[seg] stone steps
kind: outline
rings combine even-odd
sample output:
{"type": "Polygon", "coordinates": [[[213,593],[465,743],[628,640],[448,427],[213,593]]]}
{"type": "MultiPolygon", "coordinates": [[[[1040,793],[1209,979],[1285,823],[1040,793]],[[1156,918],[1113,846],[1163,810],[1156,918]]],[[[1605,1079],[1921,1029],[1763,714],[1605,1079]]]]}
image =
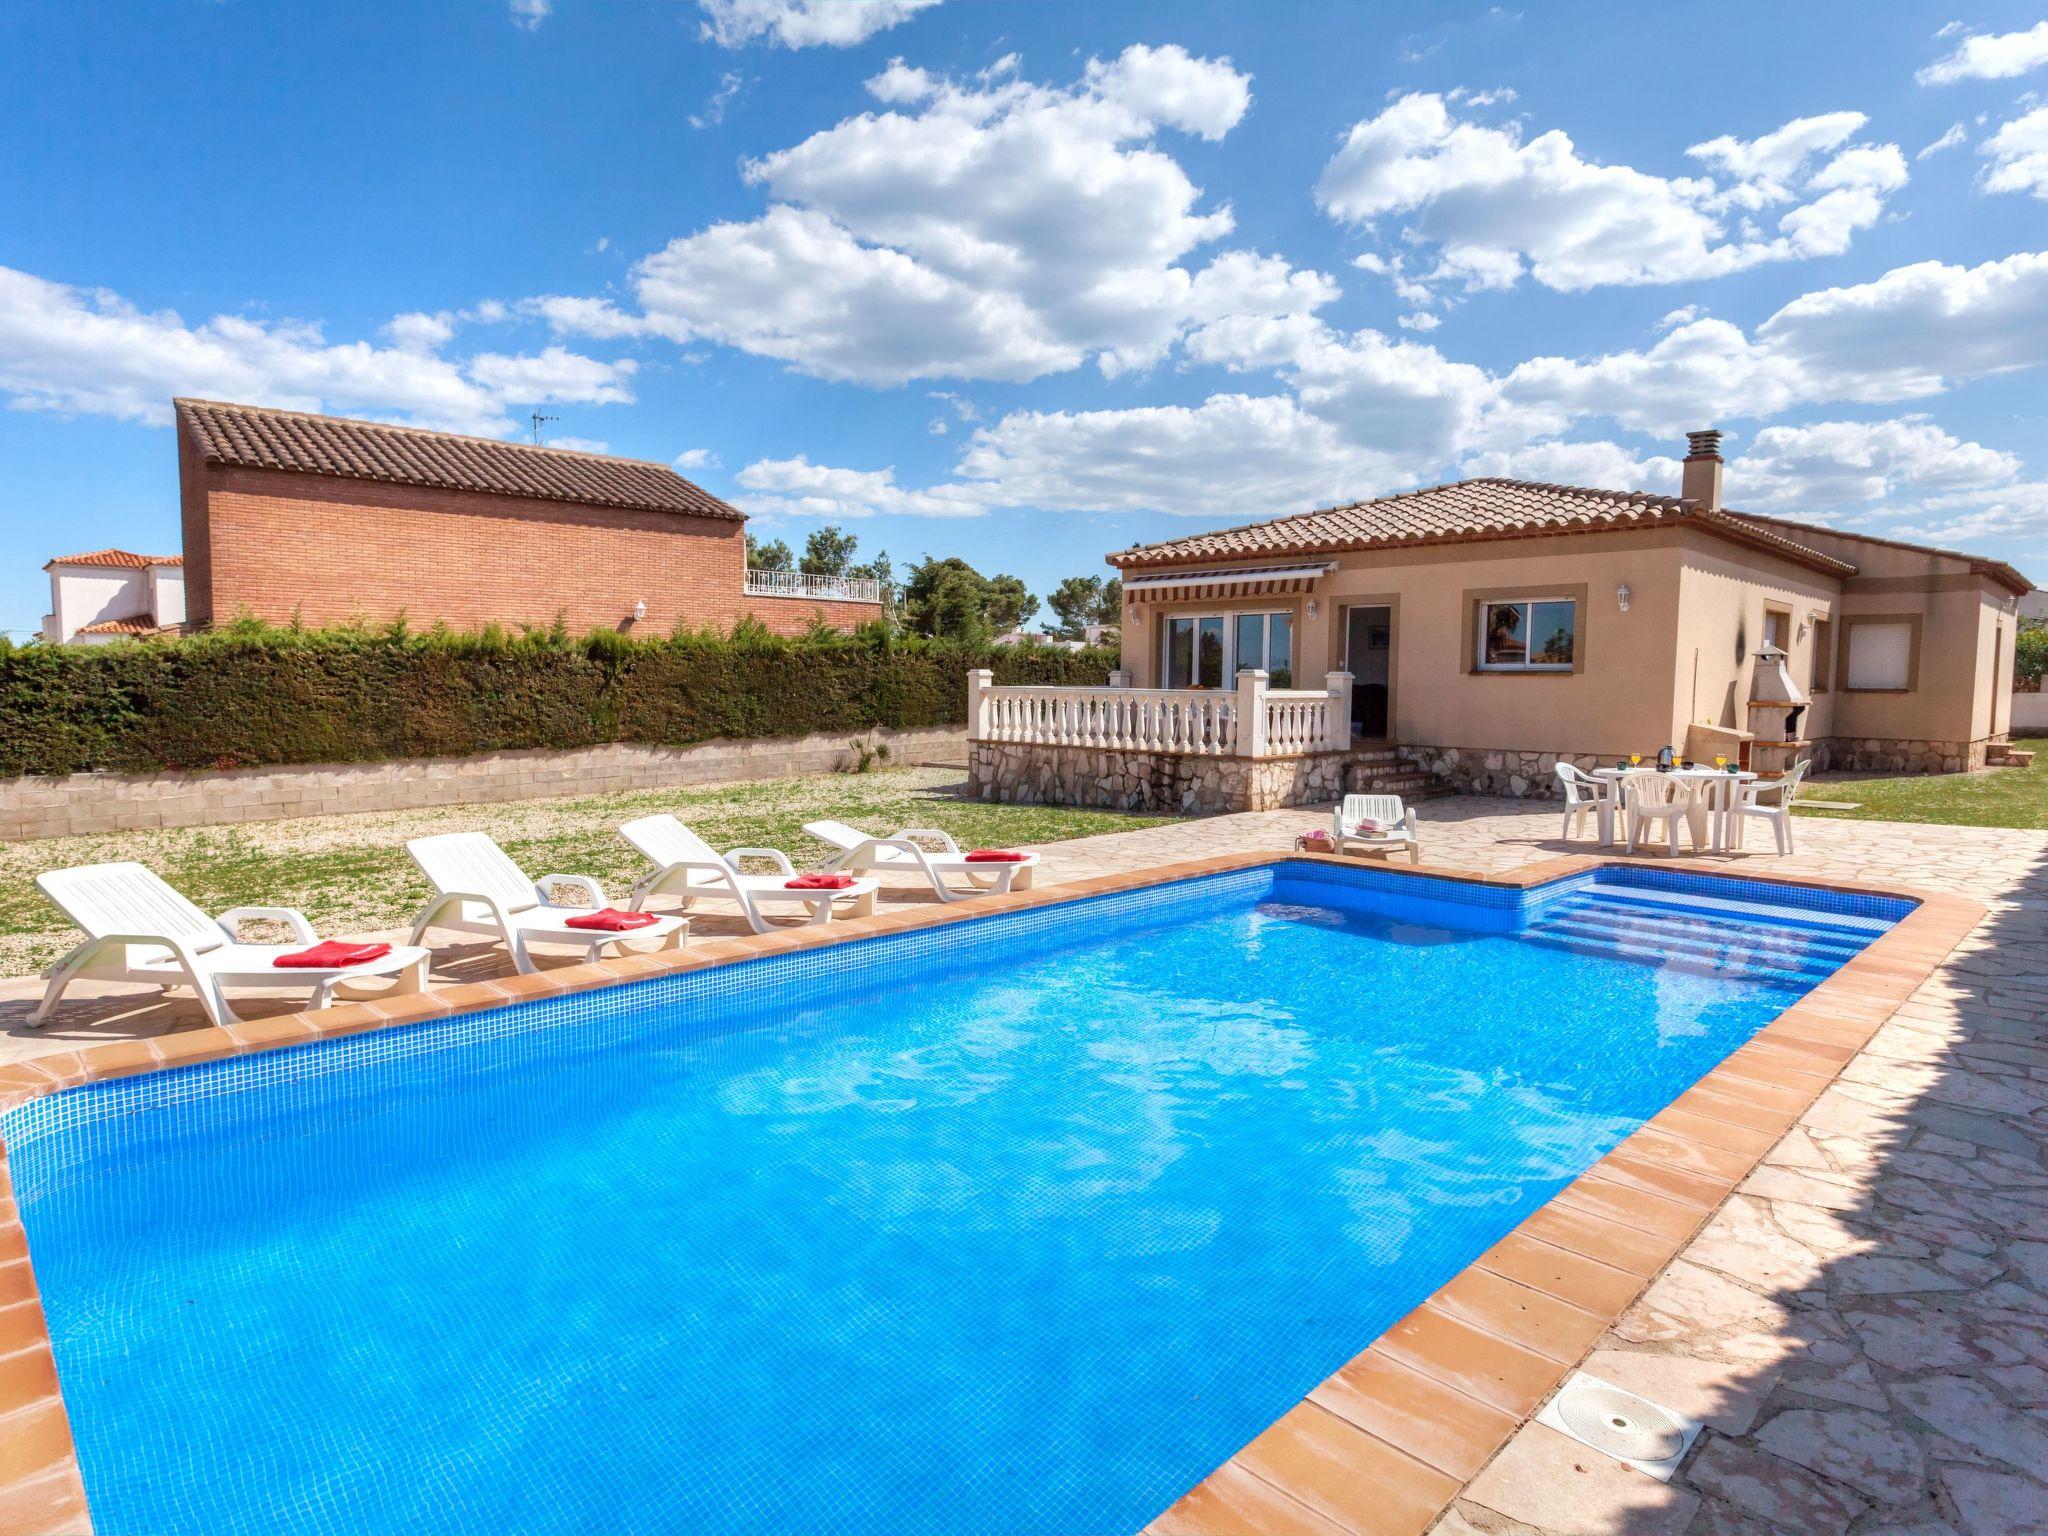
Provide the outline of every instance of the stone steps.
{"type": "Polygon", "coordinates": [[[1353,749],[1347,758],[1344,780],[1347,793],[1395,794],[1410,802],[1432,799],[1453,793],[1452,789],[1406,755],[1398,746],[1353,749]]]}

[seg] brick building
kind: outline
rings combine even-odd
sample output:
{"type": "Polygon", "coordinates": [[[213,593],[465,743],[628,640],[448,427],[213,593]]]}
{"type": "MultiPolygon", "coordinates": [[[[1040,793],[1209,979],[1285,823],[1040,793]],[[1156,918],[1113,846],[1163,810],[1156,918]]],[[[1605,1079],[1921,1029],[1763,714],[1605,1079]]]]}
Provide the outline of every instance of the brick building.
{"type": "Polygon", "coordinates": [[[779,633],[799,633],[818,615],[845,629],[880,616],[876,584],[747,572],[743,513],[662,464],[254,406],[175,400],[187,621],[197,628],[247,615],[277,623],[381,622],[403,614],[414,625],[550,624],[559,614],[574,631],[608,627],[664,635],[679,622],[724,628],[750,612],[779,633]]]}

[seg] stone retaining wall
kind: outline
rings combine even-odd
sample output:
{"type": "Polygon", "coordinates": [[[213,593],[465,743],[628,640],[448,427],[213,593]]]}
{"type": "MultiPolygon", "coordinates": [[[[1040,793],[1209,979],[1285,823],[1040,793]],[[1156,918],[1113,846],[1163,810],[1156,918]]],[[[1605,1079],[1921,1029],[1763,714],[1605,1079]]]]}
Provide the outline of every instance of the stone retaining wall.
{"type": "Polygon", "coordinates": [[[970,792],[982,799],[1014,804],[1054,804],[1122,810],[1204,814],[1277,809],[1304,803],[1325,803],[1340,798],[1347,753],[1339,751],[1261,760],[1161,752],[971,741],[968,758],[970,792]]]}
{"type": "MultiPolygon", "coordinates": [[[[1614,764],[1612,755],[1409,745],[1402,748],[1404,755],[1460,793],[1542,799],[1562,797],[1554,770],[1560,759],[1587,771],[1614,764]]],[[[1989,746],[2003,737],[1967,742],[1833,737],[1815,742],[1811,755],[1814,769],[1905,774],[1935,774],[1974,771],[1986,768],[1989,746]]]]}
{"type": "Polygon", "coordinates": [[[871,753],[886,746],[888,764],[963,763],[966,749],[964,726],[908,730],[876,730],[863,735],[710,742],[674,749],[621,744],[566,751],[536,750],[367,764],[328,764],[145,775],[85,774],[0,780],[0,840],[11,841],[74,834],[236,823],[297,817],[609,793],[830,772],[857,767],[863,743],[871,753]]]}

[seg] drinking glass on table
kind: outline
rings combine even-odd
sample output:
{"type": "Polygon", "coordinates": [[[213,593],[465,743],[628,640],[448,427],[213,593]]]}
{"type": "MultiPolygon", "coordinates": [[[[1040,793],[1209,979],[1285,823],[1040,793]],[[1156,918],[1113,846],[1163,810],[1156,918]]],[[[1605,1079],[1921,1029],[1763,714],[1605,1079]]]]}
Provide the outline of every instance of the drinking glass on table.
{"type": "Polygon", "coordinates": [[[1629,756],[1629,762],[1631,767],[1635,767],[1640,766],[1642,759],[1640,752],[1632,752],[1629,756]]]}
{"type": "Polygon", "coordinates": [[[1725,770],[1727,766],[1728,760],[1725,754],[1717,754],[1714,759],[1715,766],[1719,770],[1725,770]]]}

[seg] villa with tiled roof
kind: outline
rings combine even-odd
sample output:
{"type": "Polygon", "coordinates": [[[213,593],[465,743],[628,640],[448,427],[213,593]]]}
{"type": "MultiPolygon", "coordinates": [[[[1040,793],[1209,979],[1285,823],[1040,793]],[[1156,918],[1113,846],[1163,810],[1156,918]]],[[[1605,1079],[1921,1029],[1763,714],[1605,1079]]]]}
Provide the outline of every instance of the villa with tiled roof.
{"type": "Polygon", "coordinates": [[[1679,496],[1479,478],[1128,548],[1108,557],[1124,579],[1124,672],[1135,687],[1229,689],[1244,668],[1265,669],[1274,687],[1321,687],[1326,674],[1348,674],[1354,739],[1392,743],[1466,788],[1544,791],[1559,757],[1588,763],[1669,745],[1681,753],[1778,760],[1810,755],[1840,767],[1942,771],[1980,766],[2008,733],[2017,606],[2032,584],[2004,562],[1724,507],[1719,432],[1692,433],[1679,496]]]}

